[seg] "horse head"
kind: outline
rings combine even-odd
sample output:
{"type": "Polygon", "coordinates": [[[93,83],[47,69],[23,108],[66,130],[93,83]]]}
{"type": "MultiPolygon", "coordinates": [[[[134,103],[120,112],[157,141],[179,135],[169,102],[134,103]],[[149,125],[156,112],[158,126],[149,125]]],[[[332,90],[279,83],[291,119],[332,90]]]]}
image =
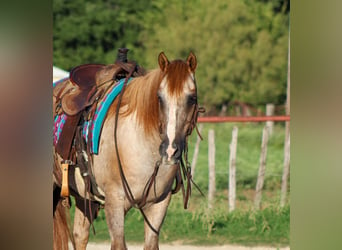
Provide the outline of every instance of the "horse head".
{"type": "Polygon", "coordinates": [[[187,138],[191,133],[196,123],[198,110],[197,95],[197,88],[195,78],[195,70],[197,65],[197,61],[194,54],[190,53],[186,61],[176,60],[170,62],[162,51],[158,58],[159,67],[162,72],[162,79],[157,93],[159,106],[159,131],[162,141],[159,148],[159,152],[162,158],[163,163],[172,165],[179,163],[179,162],[186,147],[186,143],[187,138]]]}

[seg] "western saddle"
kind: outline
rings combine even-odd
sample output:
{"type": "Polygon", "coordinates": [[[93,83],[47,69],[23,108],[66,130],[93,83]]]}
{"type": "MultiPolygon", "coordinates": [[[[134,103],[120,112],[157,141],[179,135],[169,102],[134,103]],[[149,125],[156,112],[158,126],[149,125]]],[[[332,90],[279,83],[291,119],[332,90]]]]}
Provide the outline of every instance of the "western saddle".
{"type": "MultiPolygon", "coordinates": [[[[99,191],[90,167],[92,161],[86,159],[91,159],[89,145],[85,145],[85,142],[81,134],[83,121],[93,119],[98,101],[102,99],[111,86],[121,79],[126,78],[144,75],[145,71],[142,67],[138,66],[136,62],[127,60],[127,55],[128,49],[121,47],[118,51],[117,58],[114,64],[105,65],[103,64],[86,64],[78,66],[72,69],[68,78],[58,83],[53,90],[53,117],[62,114],[66,114],[67,118],[59,137],[55,150],[62,159],[62,168],[59,168],[56,162],[54,164],[54,176],[61,185],[61,197],[69,197],[69,186],[71,187],[71,191],[74,195],[77,189],[74,180],[74,168],[69,168],[69,165],[75,165],[80,168],[80,171],[89,192],[100,200],[104,201],[104,198],[99,191]],[[84,152],[87,152],[88,157],[84,157],[84,152]],[[70,180],[69,184],[68,175],[70,180]]],[[[84,212],[91,222],[96,215],[96,211],[100,204],[93,201],[87,200],[89,205],[88,213],[85,206],[80,208],[84,212]]],[[[76,194],[76,203],[81,201],[80,196],[76,194]]],[[[57,162],[58,156],[55,160],[57,162]]]]}
{"type": "Polygon", "coordinates": [[[63,113],[67,115],[67,120],[61,133],[60,138],[56,146],[56,150],[64,160],[71,160],[71,145],[75,134],[76,128],[79,124],[82,115],[88,119],[92,118],[96,109],[97,103],[104,95],[107,90],[117,81],[128,76],[129,75],[133,77],[145,74],[145,70],[137,65],[136,62],[127,60],[127,55],[128,49],[124,48],[120,48],[118,51],[117,58],[114,64],[105,65],[103,64],[86,64],[75,67],[71,70],[69,78],[55,86],[53,92],[53,113],[54,117],[59,114],[63,113]]]}
{"type": "Polygon", "coordinates": [[[68,80],[62,84],[64,85],[54,89],[54,95],[56,98],[53,103],[57,105],[57,109],[61,107],[66,114],[70,116],[74,116],[93,104],[103,93],[101,86],[107,83],[124,78],[132,71],[132,76],[137,76],[142,75],[145,73],[144,69],[140,67],[133,61],[127,61],[127,55],[128,49],[124,48],[119,49],[116,63],[107,65],[101,64],[86,64],[78,66],[72,69],[68,80]]]}

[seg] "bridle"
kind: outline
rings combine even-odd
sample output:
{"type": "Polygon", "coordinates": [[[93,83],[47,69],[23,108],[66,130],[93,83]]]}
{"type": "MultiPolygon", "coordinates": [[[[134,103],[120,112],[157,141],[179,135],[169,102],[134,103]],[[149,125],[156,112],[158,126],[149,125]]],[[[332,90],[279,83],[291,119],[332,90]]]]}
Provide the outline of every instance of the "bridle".
{"type": "MultiPolygon", "coordinates": [[[[155,185],[156,177],[162,160],[158,160],[155,164],[154,170],[152,174],[146,184],[142,194],[142,198],[140,201],[136,200],[128,183],[124,173],[118,149],[117,142],[117,127],[119,114],[119,110],[121,105],[123,95],[127,85],[129,79],[132,75],[136,69],[137,64],[133,63],[134,67],[130,69],[125,79],[118,101],[116,108],[115,124],[114,133],[115,150],[118,163],[119,171],[125,194],[132,207],[139,209],[143,216],[146,222],[154,233],[159,234],[158,230],[154,228],[144,213],[143,208],[145,205],[150,191],[153,184],[154,184],[154,192],[156,195],[155,185]]],[[[188,122],[189,124],[185,137],[185,145],[183,153],[185,160],[185,165],[181,154],[180,159],[180,163],[178,163],[178,168],[176,176],[176,185],[174,189],[172,189],[172,195],[178,192],[181,187],[182,189],[184,208],[187,209],[188,207],[188,201],[190,197],[191,191],[191,181],[203,196],[204,196],[203,192],[199,188],[192,180],[191,171],[191,166],[188,160],[188,145],[187,140],[195,127],[196,131],[202,140],[202,138],[200,134],[196,125],[197,121],[198,114],[206,111],[203,107],[199,107],[197,101],[196,101],[191,118],[188,122]],[[185,180],[187,183],[186,189],[185,191],[184,182],[185,180]]],[[[160,134],[162,130],[160,127],[160,134]]]]}
{"type": "Polygon", "coordinates": [[[179,168],[177,172],[179,178],[180,176],[180,183],[177,183],[176,189],[171,192],[175,193],[178,192],[179,188],[182,188],[183,200],[184,209],[188,209],[188,203],[191,193],[191,182],[195,186],[202,196],[204,196],[203,192],[200,189],[197,184],[193,181],[191,173],[191,165],[188,159],[188,138],[191,134],[195,127],[197,133],[201,140],[203,139],[198,129],[197,124],[197,120],[199,113],[204,113],[205,111],[204,107],[201,107],[200,108],[196,100],[191,118],[191,119],[186,122],[189,124],[187,131],[185,135],[185,143],[183,152],[184,160],[181,154],[180,160],[180,164],[179,168]],[[186,191],[184,185],[184,181],[187,181],[186,191]]]}

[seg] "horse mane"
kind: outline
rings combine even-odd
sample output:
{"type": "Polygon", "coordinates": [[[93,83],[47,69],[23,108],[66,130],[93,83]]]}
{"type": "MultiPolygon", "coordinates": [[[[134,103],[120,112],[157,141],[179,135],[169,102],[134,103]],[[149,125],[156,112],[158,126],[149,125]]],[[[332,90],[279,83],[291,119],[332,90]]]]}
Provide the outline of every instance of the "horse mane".
{"type": "MultiPolygon", "coordinates": [[[[169,65],[165,73],[159,69],[160,68],[149,71],[146,75],[134,78],[127,87],[124,93],[121,103],[121,107],[126,107],[120,113],[121,116],[126,116],[135,113],[138,123],[142,125],[146,135],[151,135],[154,131],[158,130],[159,122],[159,105],[157,93],[161,82],[166,75],[168,82],[168,91],[171,95],[180,96],[183,90],[183,85],[189,74],[188,66],[183,60],[174,60],[169,65]]],[[[118,101],[117,98],[109,111],[109,115],[112,115],[116,113],[116,106],[118,101]]]]}

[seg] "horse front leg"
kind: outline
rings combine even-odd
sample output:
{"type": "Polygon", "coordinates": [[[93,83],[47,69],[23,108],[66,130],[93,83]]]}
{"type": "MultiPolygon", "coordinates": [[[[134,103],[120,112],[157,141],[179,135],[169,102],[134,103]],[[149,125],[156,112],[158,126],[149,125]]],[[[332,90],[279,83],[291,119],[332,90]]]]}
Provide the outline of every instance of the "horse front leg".
{"type": "Polygon", "coordinates": [[[90,223],[88,219],[83,213],[77,206],[75,206],[74,223],[73,235],[75,243],[75,249],[78,250],[85,250],[88,242],[89,237],[89,233],[90,223]]]}
{"type": "Polygon", "coordinates": [[[167,209],[170,202],[171,196],[171,191],[164,200],[158,203],[153,204],[147,208],[143,209],[144,215],[145,213],[146,218],[144,223],[145,235],[145,240],[144,249],[147,250],[155,250],[159,249],[159,233],[166,214],[167,209]],[[146,221],[147,218],[148,221],[146,221]]]}
{"type": "Polygon", "coordinates": [[[111,250],[125,250],[127,249],[124,236],[124,227],[125,205],[125,200],[123,195],[113,192],[106,196],[105,212],[107,223],[108,228],[111,239],[111,250]]]}

